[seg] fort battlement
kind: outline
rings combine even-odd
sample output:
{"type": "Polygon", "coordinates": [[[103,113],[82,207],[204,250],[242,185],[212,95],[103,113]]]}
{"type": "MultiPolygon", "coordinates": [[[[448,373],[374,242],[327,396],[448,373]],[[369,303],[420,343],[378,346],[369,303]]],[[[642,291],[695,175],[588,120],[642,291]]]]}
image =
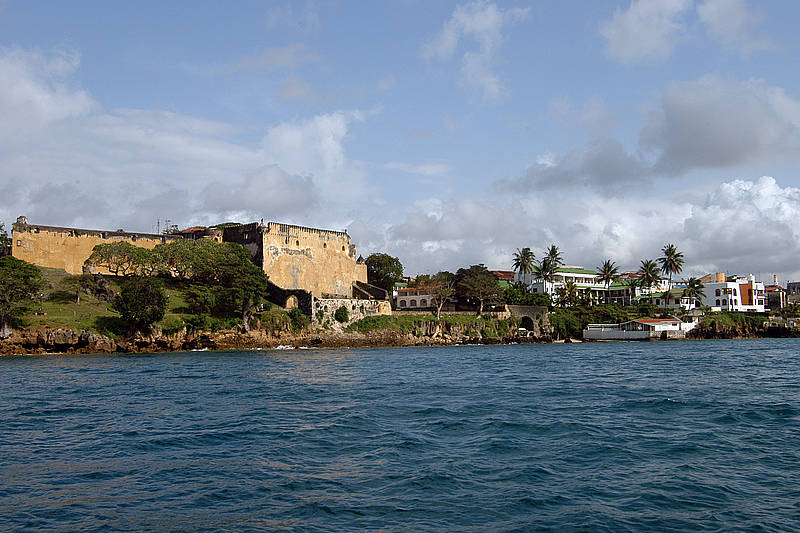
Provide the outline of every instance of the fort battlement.
{"type": "Polygon", "coordinates": [[[136,232],[93,230],[68,227],[29,224],[25,217],[19,217],[12,227],[12,255],[16,258],[36,265],[64,270],[71,274],[82,274],[85,260],[90,256],[95,246],[113,241],[124,241],[140,247],[151,249],[160,244],[181,239],[180,235],[162,235],[136,232]]]}

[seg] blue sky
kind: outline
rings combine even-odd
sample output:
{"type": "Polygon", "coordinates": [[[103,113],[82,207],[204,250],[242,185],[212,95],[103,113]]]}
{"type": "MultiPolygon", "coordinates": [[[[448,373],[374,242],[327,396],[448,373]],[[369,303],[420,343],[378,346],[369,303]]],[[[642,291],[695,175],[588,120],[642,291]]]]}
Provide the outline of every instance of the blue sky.
{"type": "Polygon", "coordinates": [[[537,253],[557,242],[568,263],[594,267],[608,257],[630,270],[672,241],[687,255],[686,275],[714,271],[798,279],[800,248],[800,87],[796,30],[800,4],[789,0],[639,0],[584,2],[405,2],[214,2],[60,3],[0,1],[0,184],[0,220],[10,224],[20,213],[41,224],[151,231],[160,217],[183,226],[263,219],[348,230],[363,254],[381,250],[400,257],[410,275],[483,263],[493,268],[508,268],[514,249],[530,245],[537,253]]]}

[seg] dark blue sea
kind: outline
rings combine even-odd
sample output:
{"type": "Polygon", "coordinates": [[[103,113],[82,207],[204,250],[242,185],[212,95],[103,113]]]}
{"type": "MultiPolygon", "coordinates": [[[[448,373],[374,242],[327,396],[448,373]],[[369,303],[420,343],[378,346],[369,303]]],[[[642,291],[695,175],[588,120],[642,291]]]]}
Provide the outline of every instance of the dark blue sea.
{"type": "Polygon", "coordinates": [[[180,353],[151,355],[27,356],[0,358],[0,530],[245,531],[800,531],[800,360],[797,339],[630,343],[180,353]]]}

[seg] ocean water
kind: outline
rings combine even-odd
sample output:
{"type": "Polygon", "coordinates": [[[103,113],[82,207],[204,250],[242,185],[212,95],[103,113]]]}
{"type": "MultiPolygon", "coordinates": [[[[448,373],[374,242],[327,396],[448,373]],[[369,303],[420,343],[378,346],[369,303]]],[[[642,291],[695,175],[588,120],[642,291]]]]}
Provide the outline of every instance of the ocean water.
{"type": "Polygon", "coordinates": [[[797,339],[762,340],[270,351],[235,353],[206,352],[148,355],[0,357],[0,530],[255,531],[800,531],[800,360],[797,339]]]}

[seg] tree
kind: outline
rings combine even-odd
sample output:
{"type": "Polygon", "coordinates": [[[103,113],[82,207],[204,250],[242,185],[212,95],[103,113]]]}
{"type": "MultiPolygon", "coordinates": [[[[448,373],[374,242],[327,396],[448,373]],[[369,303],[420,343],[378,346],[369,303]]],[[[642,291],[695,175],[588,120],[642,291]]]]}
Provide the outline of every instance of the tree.
{"type": "Polygon", "coordinates": [[[12,327],[27,308],[27,303],[37,296],[48,286],[39,269],[35,266],[10,256],[0,257],[0,338],[5,338],[11,335],[12,327]]]}
{"type": "Polygon", "coordinates": [[[5,248],[9,248],[12,244],[12,240],[8,235],[6,231],[3,223],[0,223],[0,249],[5,248]]]}
{"type": "Polygon", "coordinates": [[[104,267],[112,274],[116,276],[123,276],[136,274],[149,251],[143,248],[135,246],[125,241],[114,241],[116,242],[102,244],[95,246],[92,253],[89,258],[85,261],[85,265],[93,267],[104,267]]]}
{"type": "Polygon", "coordinates": [[[365,261],[367,268],[368,282],[381,288],[392,294],[395,283],[401,281],[403,276],[403,267],[399,259],[384,253],[374,253],[367,257],[365,261]]]}
{"type": "Polygon", "coordinates": [[[605,303],[608,304],[609,300],[609,288],[611,283],[617,280],[619,276],[618,269],[613,261],[608,259],[597,269],[600,275],[598,278],[605,283],[606,289],[605,296],[605,303]]]}
{"type": "Polygon", "coordinates": [[[160,283],[157,279],[153,278],[136,276],[122,283],[120,293],[113,299],[112,308],[118,312],[128,328],[128,333],[132,335],[137,332],[148,333],[153,324],[163,319],[167,306],[167,296],[160,283]]]}
{"type": "Polygon", "coordinates": [[[703,290],[705,288],[703,283],[699,279],[691,276],[687,282],[687,285],[683,292],[683,296],[691,298],[691,301],[699,305],[702,303],[702,299],[706,296],[703,290]]]}
{"type": "Polygon", "coordinates": [[[525,281],[525,275],[532,274],[535,264],[535,256],[533,251],[530,248],[527,247],[519,249],[513,254],[513,270],[518,272],[521,276],[521,280],[525,281]]]}
{"type": "Polygon", "coordinates": [[[212,266],[214,273],[210,281],[224,288],[224,296],[234,303],[241,316],[244,330],[249,331],[250,327],[249,322],[255,308],[258,304],[262,302],[268,290],[268,277],[263,270],[253,263],[247,250],[241,245],[234,243],[214,243],[216,245],[212,266]]]}
{"type": "MultiPolygon", "coordinates": [[[[663,256],[657,260],[661,266],[661,271],[669,275],[668,292],[672,287],[671,282],[673,274],[680,274],[684,263],[684,259],[683,254],[676,249],[675,245],[670,243],[664,246],[662,249],[663,256]]],[[[667,298],[665,298],[665,308],[666,306],[667,298]]]]}
{"type": "Polygon", "coordinates": [[[557,292],[559,300],[559,305],[562,307],[569,307],[578,303],[580,297],[577,285],[572,281],[568,281],[563,285],[558,287],[557,292]]]}
{"type": "Polygon", "coordinates": [[[456,285],[458,293],[463,297],[469,301],[478,302],[478,316],[482,315],[484,303],[496,301],[500,299],[501,289],[497,279],[483,264],[471,266],[469,269],[459,269],[456,274],[456,285]]]}
{"type": "Polygon", "coordinates": [[[563,259],[561,253],[556,245],[552,244],[548,250],[546,256],[549,261],[555,269],[563,265],[563,259]]]}
{"type": "Polygon", "coordinates": [[[538,265],[534,266],[533,272],[536,277],[547,282],[553,282],[558,268],[549,257],[544,257],[538,265]]]}
{"type": "Polygon", "coordinates": [[[651,260],[642,260],[638,273],[639,273],[640,277],[641,286],[648,288],[650,298],[650,303],[652,303],[652,291],[650,290],[655,283],[660,279],[659,268],[655,261],[651,260]]]}
{"type": "Polygon", "coordinates": [[[431,300],[432,305],[436,307],[437,332],[434,336],[439,332],[438,322],[440,322],[441,310],[448,299],[455,295],[456,291],[456,276],[450,272],[442,271],[433,276],[428,286],[430,290],[431,300]]]}

